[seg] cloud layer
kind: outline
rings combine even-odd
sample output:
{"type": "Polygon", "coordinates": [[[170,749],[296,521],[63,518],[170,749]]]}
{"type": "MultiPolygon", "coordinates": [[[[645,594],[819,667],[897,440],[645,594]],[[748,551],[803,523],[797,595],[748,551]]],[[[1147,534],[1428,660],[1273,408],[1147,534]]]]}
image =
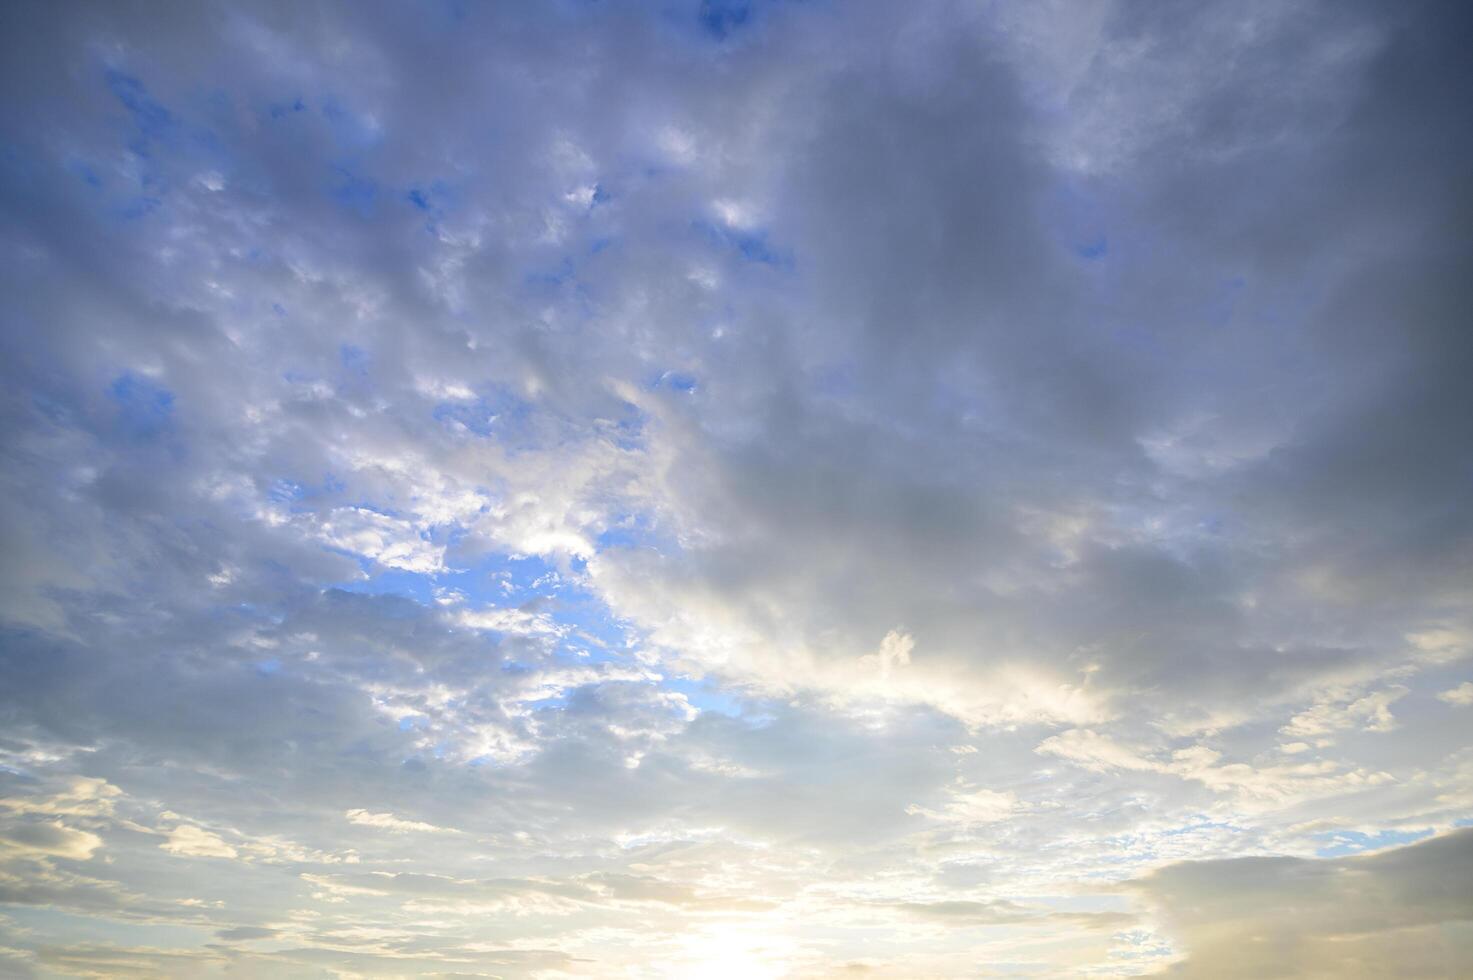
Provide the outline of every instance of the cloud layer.
{"type": "Polygon", "coordinates": [[[8,4],[0,15],[0,277],[0,968],[22,976],[1031,976],[1445,976],[1467,968],[1473,907],[1460,878],[1473,811],[1473,393],[1469,15],[1456,3],[804,3],[757,0],[614,4],[8,4]]]}

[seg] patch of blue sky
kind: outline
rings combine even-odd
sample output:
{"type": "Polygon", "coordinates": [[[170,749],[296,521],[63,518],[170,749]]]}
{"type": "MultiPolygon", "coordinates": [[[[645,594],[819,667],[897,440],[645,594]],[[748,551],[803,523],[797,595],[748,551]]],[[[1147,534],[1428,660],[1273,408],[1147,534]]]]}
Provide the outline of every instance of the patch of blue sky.
{"type": "Polygon", "coordinates": [[[325,498],[341,494],[347,487],[336,475],[329,472],[322,475],[320,479],[312,481],[300,476],[280,476],[273,480],[267,491],[267,497],[275,503],[291,505],[291,510],[309,510],[325,498]]]}
{"type": "Polygon", "coordinates": [[[624,415],[604,430],[604,434],[620,449],[630,451],[641,449],[646,445],[646,426],[648,422],[648,415],[630,403],[624,403],[624,415]]]}
{"type": "Polygon", "coordinates": [[[701,0],[697,15],[698,25],[705,35],[717,41],[723,41],[750,24],[753,18],[754,6],[752,0],[701,0]]]}
{"type": "Polygon", "coordinates": [[[359,151],[370,149],[378,145],[383,140],[383,132],[373,117],[355,112],[336,98],[330,97],[321,102],[320,114],[327,123],[334,140],[340,149],[359,151]]]}
{"type": "Polygon", "coordinates": [[[270,102],[266,107],[266,113],[272,120],[278,120],[288,116],[305,112],[307,108],[305,101],[300,96],[288,101],[270,102]]]}
{"type": "Polygon", "coordinates": [[[118,428],[125,434],[136,439],[151,439],[166,430],[172,422],[175,399],[171,391],[148,379],[129,372],[122,372],[109,387],[107,393],[115,405],[118,428]]]}
{"type": "Polygon", "coordinates": [[[434,602],[436,590],[435,577],[426,573],[414,572],[382,565],[372,559],[344,549],[329,546],[324,550],[355,560],[360,574],[354,579],[329,583],[327,590],[361,595],[402,598],[413,602],[420,606],[429,606],[434,602]]]}
{"type": "Polygon", "coordinates": [[[786,255],[775,250],[768,244],[766,233],[760,233],[733,235],[733,243],[742,256],[749,261],[774,266],[790,266],[792,261],[786,255]]]}
{"type": "Polygon", "coordinates": [[[572,577],[565,575],[553,564],[538,556],[500,553],[484,557],[472,568],[441,573],[434,577],[437,588],[458,593],[468,606],[520,607],[539,600],[550,600],[542,608],[558,624],[569,628],[569,642],[597,661],[609,658],[603,651],[616,651],[624,649],[626,632],[602,600],[572,577]]]}
{"type": "Polygon", "coordinates": [[[344,343],[339,346],[339,360],[341,365],[350,372],[359,375],[367,375],[371,359],[368,351],[355,345],[344,343]]]}
{"type": "MultiPolygon", "coordinates": [[[[752,706],[751,700],[722,689],[709,679],[698,680],[676,677],[667,677],[661,683],[662,687],[682,694],[690,704],[702,712],[712,712],[734,718],[746,718],[752,706]]],[[[759,709],[753,716],[762,714],[759,709]]]]}
{"type": "Polygon", "coordinates": [[[136,131],[134,138],[128,145],[139,156],[149,156],[151,141],[173,139],[180,125],[174,114],[151,96],[140,79],[116,69],[108,69],[104,76],[107,87],[129,113],[136,131]]]}
{"type": "MultiPolygon", "coordinates": [[[[126,145],[137,156],[146,160],[152,159],[156,147],[166,148],[172,153],[181,153],[193,156],[206,156],[217,162],[226,161],[225,150],[218,135],[209,127],[191,124],[185,116],[165,106],[151,95],[143,82],[136,77],[115,69],[107,69],[104,73],[104,82],[109,90],[127,111],[132,127],[126,145]]],[[[215,102],[221,95],[216,93],[205,97],[203,109],[207,115],[219,116],[215,102]]],[[[139,175],[144,184],[157,178],[157,172],[146,168],[139,175]]]]}
{"type": "Polygon", "coordinates": [[[1074,251],[1077,256],[1086,260],[1099,260],[1105,258],[1108,253],[1108,239],[1102,235],[1088,241],[1078,242],[1074,245],[1074,251]]]}
{"type": "Polygon", "coordinates": [[[442,217],[456,208],[460,202],[460,194],[452,184],[442,179],[426,180],[409,185],[403,192],[403,200],[409,206],[434,218],[442,217]]]}
{"type": "MultiPolygon", "coordinates": [[[[328,589],[344,595],[359,595],[398,599],[407,603],[404,613],[448,604],[466,610],[531,608],[547,616],[562,631],[549,653],[559,662],[586,664],[628,661],[632,635],[627,625],[614,616],[606,603],[577,579],[541,557],[496,553],[482,557],[469,567],[423,573],[385,567],[366,557],[353,555],[361,572],[357,578],[332,584],[328,589]]],[[[521,669],[514,661],[507,669],[521,669]]]]}
{"type": "Polygon", "coordinates": [[[376,514],[396,520],[406,520],[405,514],[395,507],[379,502],[372,502],[364,500],[346,500],[345,505],[359,510],[376,514]]]}
{"type": "Polygon", "coordinates": [[[333,168],[334,177],[329,181],[329,195],[334,202],[344,209],[352,211],[362,218],[367,218],[373,215],[375,202],[378,194],[378,183],[372,179],[355,173],[347,167],[339,165],[333,168]]]}
{"type": "Polygon", "coordinates": [[[558,574],[557,568],[539,556],[493,553],[482,558],[471,567],[439,574],[436,581],[442,588],[456,590],[472,605],[518,606],[533,599],[553,594],[567,584],[558,574]]]}
{"type": "Polygon", "coordinates": [[[576,264],[571,256],[565,256],[557,265],[534,270],[523,276],[523,285],[535,296],[555,296],[566,303],[572,304],[586,321],[595,314],[594,298],[587,284],[579,278],[576,264]]]}
{"type": "Polygon", "coordinates": [[[341,610],[352,616],[361,616],[366,604],[372,598],[373,617],[402,621],[420,619],[424,614],[424,604],[411,597],[393,591],[375,592],[335,585],[325,588],[322,593],[323,601],[328,605],[341,610]]]}
{"type": "MultiPolygon", "coordinates": [[[[212,126],[191,123],[185,114],[167,107],[151,95],[143,80],[111,67],[102,72],[103,83],[128,113],[123,143],[136,162],[125,170],[111,170],[85,161],[78,175],[94,187],[107,186],[114,194],[111,204],[114,215],[126,221],[146,218],[167,206],[174,175],[207,170],[229,175],[234,169],[234,159],[212,126]]],[[[222,121],[229,129],[233,124],[230,112],[220,112],[215,103],[225,97],[218,92],[202,96],[199,107],[207,120],[222,121]]]]}
{"type": "Polygon", "coordinates": [[[549,610],[556,623],[571,628],[562,645],[565,651],[583,662],[600,663],[626,659],[629,655],[632,632],[629,627],[615,616],[606,604],[594,594],[581,586],[573,585],[561,593],[549,610]]]}
{"type": "Polygon", "coordinates": [[[1317,856],[1323,858],[1353,855],[1416,842],[1429,837],[1435,832],[1432,828],[1411,831],[1385,830],[1370,834],[1354,831],[1339,831],[1316,834],[1311,839],[1326,842],[1315,851],[1317,856]]]}
{"type": "Polygon", "coordinates": [[[104,183],[104,179],[97,168],[92,163],[77,157],[69,157],[64,165],[66,170],[76,176],[90,187],[100,189],[104,183]]]}
{"type": "Polygon", "coordinates": [[[772,245],[765,230],[752,230],[736,229],[701,220],[692,221],[692,228],[710,244],[722,250],[734,252],[748,262],[790,272],[794,266],[794,260],[790,252],[772,245]]]}
{"type": "Polygon", "coordinates": [[[470,608],[516,608],[537,600],[556,596],[559,601],[548,612],[558,612],[553,618],[569,626],[582,627],[590,622],[585,605],[593,599],[592,594],[560,574],[557,568],[540,557],[495,553],[481,558],[468,568],[448,568],[431,574],[381,566],[366,557],[358,559],[363,577],[333,585],[342,591],[362,594],[402,596],[424,605],[436,604],[443,599],[451,599],[470,608]]]}
{"type": "Polygon", "coordinates": [[[268,499],[278,503],[294,503],[303,499],[306,491],[302,485],[286,479],[279,479],[273,482],[267,493],[268,499]]]}
{"type": "Polygon", "coordinates": [[[647,515],[633,513],[624,515],[600,532],[596,540],[596,550],[601,551],[612,548],[652,548],[659,550],[676,547],[676,542],[672,541],[653,524],[647,515]]]}
{"type": "Polygon", "coordinates": [[[487,385],[482,387],[473,401],[449,401],[436,404],[432,410],[432,417],[443,424],[456,423],[475,435],[483,437],[495,436],[508,450],[533,449],[539,446],[533,426],[535,409],[533,405],[503,385],[487,385]]]}
{"type": "Polygon", "coordinates": [[[664,371],[647,381],[645,386],[647,390],[667,389],[685,394],[691,394],[697,391],[699,387],[699,382],[696,376],[687,372],[673,369],[664,371]]]}

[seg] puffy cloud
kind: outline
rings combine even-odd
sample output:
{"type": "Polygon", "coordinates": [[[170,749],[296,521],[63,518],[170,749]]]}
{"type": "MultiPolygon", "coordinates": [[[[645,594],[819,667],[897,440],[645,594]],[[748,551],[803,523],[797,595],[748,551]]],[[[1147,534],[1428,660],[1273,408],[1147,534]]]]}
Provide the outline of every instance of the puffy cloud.
{"type": "Polygon", "coordinates": [[[1466,706],[1473,705],[1473,682],[1464,682],[1456,687],[1438,693],[1437,697],[1446,703],[1457,706],[1466,706]]]}

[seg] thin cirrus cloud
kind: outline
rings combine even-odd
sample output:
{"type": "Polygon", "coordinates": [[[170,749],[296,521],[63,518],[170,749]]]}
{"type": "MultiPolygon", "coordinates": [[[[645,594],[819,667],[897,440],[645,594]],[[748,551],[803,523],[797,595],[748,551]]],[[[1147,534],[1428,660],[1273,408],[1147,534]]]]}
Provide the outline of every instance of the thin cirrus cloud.
{"type": "Polygon", "coordinates": [[[795,3],[772,0],[545,4],[8,4],[3,11],[0,377],[0,972],[25,977],[811,977],[1458,976],[1473,963],[1473,908],[1466,887],[1472,814],[1473,450],[1467,12],[1453,3],[795,3]]]}

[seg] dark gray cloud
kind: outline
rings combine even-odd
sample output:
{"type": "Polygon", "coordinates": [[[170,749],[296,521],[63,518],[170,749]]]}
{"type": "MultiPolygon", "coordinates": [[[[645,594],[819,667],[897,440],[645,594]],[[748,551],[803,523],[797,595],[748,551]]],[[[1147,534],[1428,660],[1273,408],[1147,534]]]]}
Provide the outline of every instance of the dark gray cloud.
{"type": "Polygon", "coordinates": [[[1331,976],[1382,977],[1447,977],[1463,971],[1473,955],[1469,923],[1473,916],[1473,866],[1473,830],[1464,829],[1419,844],[1372,856],[1311,861],[1296,858],[1268,857],[1183,863],[1164,867],[1137,883],[1183,938],[1192,953],[1168,974],[1190,977],[1308,977],[1331,976]]]}

